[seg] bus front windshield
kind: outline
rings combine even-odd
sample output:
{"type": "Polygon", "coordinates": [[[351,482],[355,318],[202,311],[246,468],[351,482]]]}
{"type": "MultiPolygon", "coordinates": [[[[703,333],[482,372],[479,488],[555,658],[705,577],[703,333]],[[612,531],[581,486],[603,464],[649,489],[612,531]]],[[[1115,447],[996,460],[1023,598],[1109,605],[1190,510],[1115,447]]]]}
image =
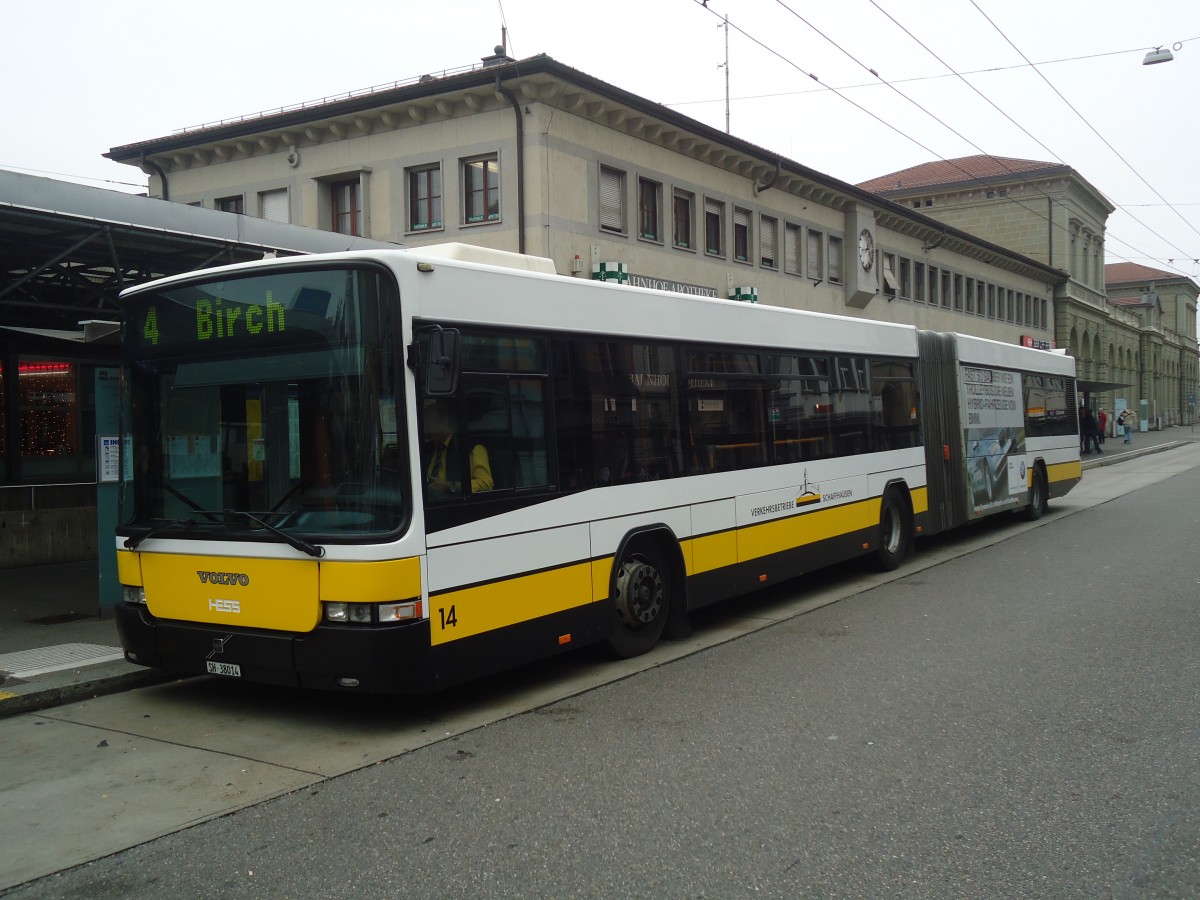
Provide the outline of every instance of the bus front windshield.
{"type": "Polygon", "coordinates": [[[317,268],[299,265],[187,284],[135,295],[125,300],[126,394],[126,440],[122,498],[123,534],[137,535],[143,528],[161,531],[163,537],[193,536],[272,540],[290,537],[362,539],[392,534],[407,521],[409,505],[403,472],[406,441],[398,402],[402,371],[394,318],[399,303],[392,283],[381,271],[365,267],[317,268]]]}

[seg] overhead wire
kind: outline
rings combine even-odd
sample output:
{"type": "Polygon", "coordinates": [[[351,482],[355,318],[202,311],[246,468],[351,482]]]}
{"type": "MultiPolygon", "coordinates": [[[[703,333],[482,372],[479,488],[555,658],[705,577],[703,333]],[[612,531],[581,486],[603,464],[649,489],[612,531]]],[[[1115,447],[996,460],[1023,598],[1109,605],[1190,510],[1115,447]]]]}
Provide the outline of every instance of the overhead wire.
{"type": "MultiPolygon", "coordinates": [[[[1048,199],[1053,199],[1036,182],[1011,168],[1003,160],[989,153],[954,127],[888,82],[846,50],[780,0],[776,0],[777,4],[790,12],[811,29],[858,65],[877,77],[897,94],[932,118],[949,131],[982,153],[1021,183],[1037,191],[1048,199]]],[[[1034,141],[1062,165],[1069,165],[1056,153],[982,93],[964,77],[958,76],[964,83],[1027,136],[1034,141]]],[[[869,0],[875,8],[889,19],[907,35],[953,74],[958,75],[954,68],[873,0],[869,0]]],[[[1027,206],[1017,198],[1008,198],[1070,237],[1068,229],[1040,211],[1027,206]]],[[[1187,253],[1132,214],[1127,213],[1149,231],[1184,256],[1187,253]]],[[[1142,253],[1118,235],[1105,235],[1134,250],[1142,253]]],[[[941,158],[947,163],[965,174],[969,174],[954,162],[941,158]]],[[[982,179],[970,176],[974,180],[982,183],[982,179]]],[[[1120,254],[1112,253],[1119,258],[1124,258],[1120,254]]]]}
{"type": "MultiPolygon", "coordinates": [[[[785,64],[821,85],[821,89],[832,92],[841,99],[926,152],[961,172],[965,176],[965,180],[985,183],[979,178],[888,121],[846,95],[839,89],[822,82],[818,76],[808,71],[787,56],[771,47],[731,20],[728,24],[745,38],[785,64]]],[[[776,2],[858,65],[909,102],[984,155],[994,160],[1020,181],[1049,197],[1040,187],[1006,166],[936,115],[923,107],[886,80],[873,69],[863,63],[780,0],[776,2]]],[[[1032,214],[1046,221],[1053,227],[1063,228],[1043,213],[1022,203],[1020,198],[1008,198],[1020,205],[1032,214]]],[[[726,16],[707,6],[707,0],[692,0],[711,14],[724,21],[726,16]]],[[[1143,252],[1119,237],[1108,234],[1120,243],[1139,253],[1143,252]]],[[[1124,259],[1120,254],[1112,253],[1119,258],[1124,259]]],[[[1188,255],[1180,251],[1181,258],[1188,255]]],[[[1143,256],[1149,260],[1155,257],[1143,256]]]]}
{"type": "MultiPolygon", "coordinates": [[[[1037,67],[1033,66],[1035,72],[1067,106],[1136,177],[1161,201],[1166,205],[1200,238],[1200,230],[1169,203],[1155,187],[1148,182],[1145,178],[1074,106],[1037,67]]],[[[979,6],[976,0],[970,0],[971,4],[980,14],[1021,57],[1029,63],[1029,59],[979,6]]]]}
{"type": "MultiPolygon", "coordinates": [[[[1070,165],[1055,152],[988,97],[965,77],[959,73],[937,53],[914,34],[886,10],[882,8],[876,0],[868,0],[874,7],[940,63],[951,73],[957,77],[977,95],[1061,164],[1070,165]]],[[[1186,252],[1172,241],[1157,231],[1140,218],[1122,207],[1118,206],[1135,221],[1160,240],[1175,250],[1182,256],[1187,256],[1186,252]]],[[[1022,53],[1027,65],[1037,71],[1037,67],[1022,53]]],[[[1114,238],[1132,249],[1136,249],[1119,237],[1114,238]]],[[[1005,36],[1005,40],[1016,49],[1015,45],[1005,36]]],[[[1001,168],[1009,168],[1001,162],[1001,168]]],[[[1018,174],[1009,169],[1012,174],[1018,174]]],[[[972,5],[978,6],[972,1],[972,5]]]]}

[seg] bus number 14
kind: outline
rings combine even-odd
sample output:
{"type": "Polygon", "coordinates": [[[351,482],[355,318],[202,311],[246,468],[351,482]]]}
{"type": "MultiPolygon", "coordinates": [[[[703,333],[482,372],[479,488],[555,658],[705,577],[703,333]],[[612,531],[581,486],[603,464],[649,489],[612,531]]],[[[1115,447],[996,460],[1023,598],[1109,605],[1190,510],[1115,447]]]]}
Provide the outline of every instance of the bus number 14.
{"type": "Polygon", "coordinates": [[[448,610],[445,608],[439,608],[439,614],[441,622],[441,627],[443,631],[448,627],[455,627],[457,624],[456,608],[452,605],[448,610]]]}

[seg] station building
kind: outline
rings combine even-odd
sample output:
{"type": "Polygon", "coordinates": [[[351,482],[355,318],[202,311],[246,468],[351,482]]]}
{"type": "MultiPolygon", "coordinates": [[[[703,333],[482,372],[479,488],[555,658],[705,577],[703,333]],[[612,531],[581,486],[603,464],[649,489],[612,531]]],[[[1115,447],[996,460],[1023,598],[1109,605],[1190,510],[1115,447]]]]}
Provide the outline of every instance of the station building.
{"type": "Polygon", "coordinates": [[[1048,344],[1053,338],[1053,296],[1065,272],[874,193],[837,180],[542,56],[516,61],[499,52],[471,69],[442,73],[296,107],[234,119],[111,149],[107,157],[139,167],[150,176],[150,193],[163,199],[411,245],[459,241],[551,258],[561,273],[962,332],[1004,341],[1048,344]]]}
{"type": "Polygon", "coordinates": [[[1106,219],[1116,208],[1076,170],[1064,164],[981,155],[926,163],[874,178],[858,186],[1038,260],[1068,274],[1054,289],[1053,341],[1076,357],[1080,386],[1093,406],[1111,411],[1119,401],[1137,405],[1150,429],[1194,421],[1197,380],[1197,284],[1186,276],[1128,263],[1104,265],[1106,219]]]}

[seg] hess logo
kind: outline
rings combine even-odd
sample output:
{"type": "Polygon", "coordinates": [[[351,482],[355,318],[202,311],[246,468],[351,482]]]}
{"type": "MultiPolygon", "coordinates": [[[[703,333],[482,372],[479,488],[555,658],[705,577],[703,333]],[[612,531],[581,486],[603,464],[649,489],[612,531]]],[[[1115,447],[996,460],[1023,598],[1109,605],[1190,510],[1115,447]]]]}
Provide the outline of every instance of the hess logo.
{"type": "Polygon", "coordinates": [[[215,598],[208,601],[208,608],[210,611],[230,613],[241,613],[239,600],[215,598]]]}

